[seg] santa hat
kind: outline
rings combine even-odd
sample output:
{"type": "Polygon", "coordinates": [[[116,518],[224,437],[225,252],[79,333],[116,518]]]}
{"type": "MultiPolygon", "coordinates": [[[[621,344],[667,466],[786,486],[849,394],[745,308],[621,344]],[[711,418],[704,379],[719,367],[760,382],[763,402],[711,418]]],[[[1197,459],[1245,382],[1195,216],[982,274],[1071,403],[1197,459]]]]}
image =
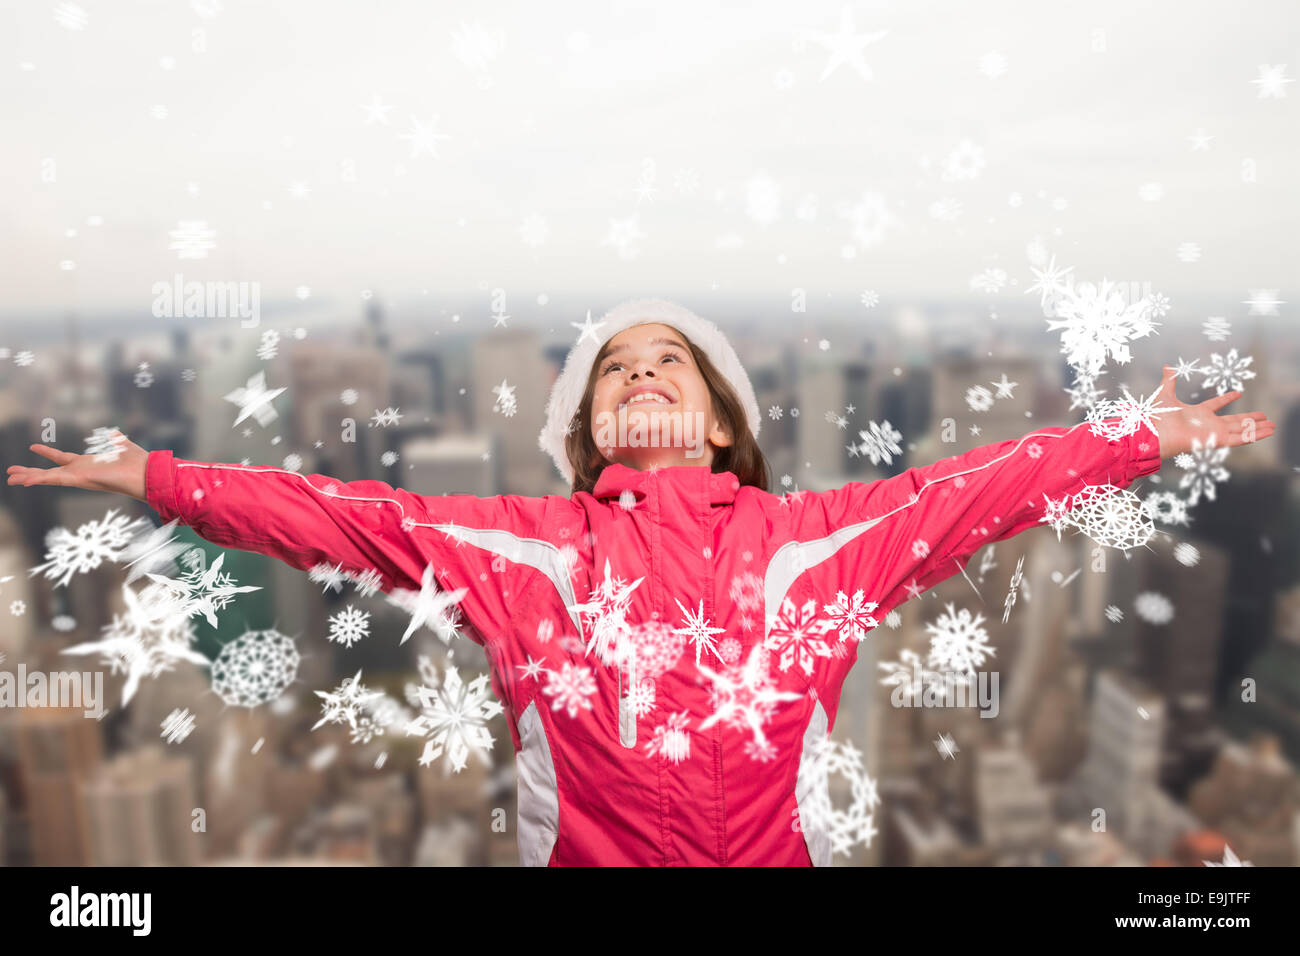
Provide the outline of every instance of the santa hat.
{"type": "Polygon", "coordinates": [[[566,433],[582,399],[588,376],[599,352],[609,339],[628,328],[643,324],[668,324],[679,330],[707,355],[712,363],[734,388],[744,408],[750,432],[757,437],[761,423],[758,404],[750,381],[737,355],[721,331],[713,324],[680,305],[664,299],[647,298],[626,301],[607,312],[599,321],[591,322],[589,313],[583,333],[566,358],[563,369],[553,385],[546,409],[546,422],[539,436],[539,447],[550,455],[567,483],[572,484],[574,473],[565,448],[566,433]]]}

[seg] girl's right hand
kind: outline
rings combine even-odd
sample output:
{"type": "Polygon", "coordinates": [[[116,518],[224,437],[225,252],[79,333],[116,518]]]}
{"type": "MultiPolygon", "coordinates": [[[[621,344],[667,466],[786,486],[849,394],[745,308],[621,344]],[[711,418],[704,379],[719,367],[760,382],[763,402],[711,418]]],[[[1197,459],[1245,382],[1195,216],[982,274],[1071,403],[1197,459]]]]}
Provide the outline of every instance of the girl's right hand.
{"type": "Polygon", "coordinates": [[[37,468],[13,465],[7,468],[9,485],[52,485],[123,494],[147,503],[145,473],[149,452],[129,440],[116,429],[113,433],[117,457],[114,461],[100,460],[94,455],[66,452],[41,444],[30,444],[30,449],[56,463],[55,468],[37,468]]]}

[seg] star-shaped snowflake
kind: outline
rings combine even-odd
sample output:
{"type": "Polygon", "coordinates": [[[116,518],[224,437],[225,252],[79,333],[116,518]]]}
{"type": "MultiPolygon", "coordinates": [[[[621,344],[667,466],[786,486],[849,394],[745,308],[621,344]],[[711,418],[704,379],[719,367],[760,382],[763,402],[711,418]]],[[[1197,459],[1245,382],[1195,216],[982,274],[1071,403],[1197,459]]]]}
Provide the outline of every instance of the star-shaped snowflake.
{"type": "Polygon", "coordinates": [[[251,415],[255,418],[259,425],[265,426],[276,419],[278,415],[271,403],[274,398],[284,392],[286,388],[267,390],[264,371],[260,371],[248,379],[244,387],[235,389],[224,396],[224,400],[240,405],[240,411],[232,426],[237,426],[251,415]]]}
{"type": "Polygon", "coordinates": [[[684,615],[686,627],[673,629],[673,633],[685,634],[695,645],[697,666],[699,665],[702,650],[706,648],[721,660],[712,635],[725,632],[725,628],[711,627],[704,617],[703,608],[703,600],[701,598],[698,611],[691,611],[686,608],[677,600],[678,605],[684,615]]]}
{"type": "Polygon", "coordinates": [[[588,602],[568,606],[568,610],[581,612],[584,622],[590,629],[591,635],[586,650],[587,655],[594,649],[598,660],[605,664],[617,663],[622,657],[630,630],[626,617],[632,594],[645,578],[638,578],[630,584],[612,576],[610,562],[607,558],[604,571],[605,578],[589,596],[588,602]]]}
{"type": "Polygon", "coordinates": [[[151,573],[147,574],[154,582],[176,592],[183,602],[182,606],[188,616],[202,614],[214,629],[217,625],[216,612],[229,605],[235,594],[260,590],[261,586],[236,586],[233,575],[220,573],[225,557],[223,552],[206,570],[198,569],[190,572],[178,580],[151,573]]]}
{"type": "Polygon", "coordinates": [[[352,728],[356,729],[358,712],[368,702],[382,696],[382,692],[372,692],[359,682],[363,671],[359,670],[353,678],[345,678],[338,687],[331,691],[314,691],[315,694],[323,699],[322,708],[323,716],[310,729],[314,730],[326,723],[341,723],[346,721],[352,728]]]}
{"type": "Polygon", "coordinates": [[[388,602],[405,610],[411,618],[400,642],[405,643],[416,630],[423,626],[429,627],[447,644],[454,635],[458,624],[458,616],[454,607],[468,592],[468,588],[460,588],[450,592],[442,592],[437,585],[431,562],[423,570],[420,591],[394,587],[388,595],[388,602]]]}
{"type": "Polygon", "coordinates": [[[723,671],[715,671],[701,663],[698,670],[711,682],[711,697],[713,712],[698,727],[702,733],[719,722],[741,729],[750,729],[755,741],[766,746],[767,740],[762,728],[771,718],[780,703],[801,700],[802,694],[777,690],[777,685],[769,669],[769,657],[762,645],[755,645],[744,664],[731,667],[723,671]]]}

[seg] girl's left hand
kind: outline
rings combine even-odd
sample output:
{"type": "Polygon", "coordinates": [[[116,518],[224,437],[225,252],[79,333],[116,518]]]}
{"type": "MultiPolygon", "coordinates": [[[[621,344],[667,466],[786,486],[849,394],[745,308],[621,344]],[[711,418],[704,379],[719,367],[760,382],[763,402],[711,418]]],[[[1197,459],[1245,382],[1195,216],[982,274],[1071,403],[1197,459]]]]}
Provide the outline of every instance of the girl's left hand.
{"type": "Polygon", "coordinates": [[[1162,382],[1154,407],[1171,407],[1175,410],[1153,416],[1159,440],[1161,459],[1167,459],[1193,450],[1193,438],[1205,445],[1212,436],[1216,447],[1234,447],[1272,436],[1275,425],[1263,412],[1255,412],[1218,416],[1218,411],[1241,396],[1241,391],[1231,391],[1191,405],[1179,401],[1175,394],[1175,369],[1164,365],[1162,382]]]}

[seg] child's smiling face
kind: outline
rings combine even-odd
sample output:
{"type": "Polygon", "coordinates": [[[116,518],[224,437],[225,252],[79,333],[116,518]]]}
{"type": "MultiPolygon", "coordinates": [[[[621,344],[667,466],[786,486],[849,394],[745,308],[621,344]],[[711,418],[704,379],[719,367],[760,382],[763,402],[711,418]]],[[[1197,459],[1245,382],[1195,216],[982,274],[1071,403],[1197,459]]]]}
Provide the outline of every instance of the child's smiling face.
{"type": "Polygon", "coordinates": [[[630,327],[612,337],[598,355],[591,411],[591,429],[597,446],[609,461],[640,469],[678,465],[711,466],[715,447],[731,445],[731,439],[716,415],[710,390],[683,335],[672,327],[654,322],[630,327]]]}

